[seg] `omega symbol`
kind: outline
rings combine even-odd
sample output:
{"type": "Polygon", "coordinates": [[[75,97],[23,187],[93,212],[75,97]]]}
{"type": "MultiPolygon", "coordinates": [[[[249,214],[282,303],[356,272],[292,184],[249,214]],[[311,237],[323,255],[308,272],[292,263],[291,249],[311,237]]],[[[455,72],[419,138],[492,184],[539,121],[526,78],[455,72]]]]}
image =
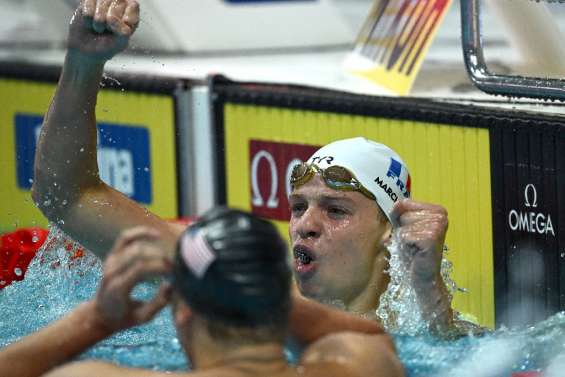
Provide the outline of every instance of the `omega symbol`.
{"type": "Polygon", "coordinates": [[[252,194],[253,192],[252,203],[255,206],[260,207],[266,205],[259,189],[258,174],[259,163],[262,158],[266,159],[269,165],[271,176],[271,190],[266,204],[267,208],[277,208],[279,202],[277,197],[278,185],[278,174],[276,164],[273,156],[268,152],[264,150],[260,150],[254,157],[252,161],[251,171],[252,175],[252,194]]]}
{"type": "Polygon", "coordinates": [[[525,206],[528,207],[537,208],[537,191],[534,185],[532,184],[527,184],[524,191],[525,202],[525,206]],[[530,195],[532,200],[530,203],[530,195]]]}

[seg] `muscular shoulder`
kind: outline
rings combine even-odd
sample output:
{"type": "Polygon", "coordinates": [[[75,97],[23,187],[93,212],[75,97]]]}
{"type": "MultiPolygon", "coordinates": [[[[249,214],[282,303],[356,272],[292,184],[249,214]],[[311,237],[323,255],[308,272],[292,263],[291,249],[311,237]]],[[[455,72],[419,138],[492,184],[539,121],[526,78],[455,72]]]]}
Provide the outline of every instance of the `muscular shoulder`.
{"type": "Polygon", "coordinates": [[[317,369],[329,370],[342,369],[341,376],[386,376],[391,377],[404,375],[402,367],[397,357],[394,346],[390,337],[384,334],[372,335],[353,332],[343,332],[324,337],[316,342],[306,349],[301,359],[300,365],[314,373],[317,369]]]}

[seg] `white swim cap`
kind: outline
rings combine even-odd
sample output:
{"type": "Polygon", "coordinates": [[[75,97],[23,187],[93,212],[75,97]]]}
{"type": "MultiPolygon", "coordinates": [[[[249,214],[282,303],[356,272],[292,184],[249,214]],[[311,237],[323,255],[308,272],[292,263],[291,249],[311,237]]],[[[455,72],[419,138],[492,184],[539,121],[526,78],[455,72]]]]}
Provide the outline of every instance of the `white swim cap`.
{"type": "Polygon", "coordinates": [[[396,152],[384,145],[367,139],[363,137],[354,138],[335,141],[319,149],[309,158],[308,163],[316,165],[323,169],[333,166],[341,166],[353,173],[363,186],[375,195],[377,203],[391,223],[390,213],[395,202],[401,199],[410,197],[411,183],[409,172],[404,162],[396,152]]]}

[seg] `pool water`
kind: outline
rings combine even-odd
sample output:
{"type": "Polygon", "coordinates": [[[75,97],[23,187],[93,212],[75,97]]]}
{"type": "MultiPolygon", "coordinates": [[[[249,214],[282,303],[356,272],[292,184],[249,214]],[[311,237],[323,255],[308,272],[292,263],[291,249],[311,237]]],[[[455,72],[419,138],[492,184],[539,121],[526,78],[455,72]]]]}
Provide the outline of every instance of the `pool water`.
{"type": "MultiPolygon", "coordinates": [[[[512,372],[546,369],[545,377],[563,376],[565,365],[565,313],[560,313],[529,328],[514,330],[501,330],[480,338],[468,337],[453,341],[440,341],[420,332],[400,331],[394,336],[401,361],[405,366],[409,377],[478,377],[509,377],[512,372]]],[[[82,258],[74,259],[65,248],[62,234],[56,230],[51,232],[48,242],[49,250],[42,249],[30,265],[25,279],[0,291],[0,348],[38,329],[59,318],[78,304],[92,297],[95,291],[102,272],[100,260],[88,253],[82,258]]],[[[95,346],[82,355],[80,359],[93,358],[110,361],[125,366],[143,367],[158,370],[186,370],[189,366],[175,332],[170,311],[166,308],[151,322],[143,326],[125,331],[95,346]]],[[[140,299],[149,299],[156,291],[156,284],[144,283],[135,288],[134,295],[140,299]]]]}

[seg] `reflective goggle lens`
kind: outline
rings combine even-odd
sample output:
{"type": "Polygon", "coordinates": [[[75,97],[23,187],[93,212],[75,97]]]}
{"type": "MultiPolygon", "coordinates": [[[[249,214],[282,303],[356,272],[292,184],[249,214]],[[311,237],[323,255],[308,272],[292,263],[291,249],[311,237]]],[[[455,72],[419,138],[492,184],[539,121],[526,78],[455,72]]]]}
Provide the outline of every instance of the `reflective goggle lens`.
{"type": "Polygon", "coordinates": [[[327,185],[333,189],[345,191],[359,191],[371,200],[376,200],[375,196],[360,183],[350,171],[343,167],[339,166],[332,166],[324,170],[315,165],[311,164],[302,163],[294,166],[291,176],[290,181],[292,189],[305,183],[317,172],[319,172],[327,185]]]}

